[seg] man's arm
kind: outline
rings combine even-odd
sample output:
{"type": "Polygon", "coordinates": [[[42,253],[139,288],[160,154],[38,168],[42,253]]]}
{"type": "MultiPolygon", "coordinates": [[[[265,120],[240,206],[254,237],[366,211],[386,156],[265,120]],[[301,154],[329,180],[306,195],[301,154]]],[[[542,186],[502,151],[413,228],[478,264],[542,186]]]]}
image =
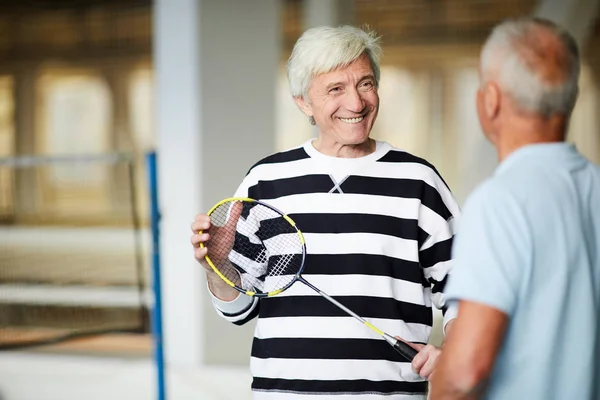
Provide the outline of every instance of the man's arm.
{"type": "MultiPolygon", "coordinates": [[[[217,313],[227,320],[235,324],[242,325],[256,316],[258,312],[258,299],[243,295],[224,281],[212,268],[204,258],[207,253],[209,246],[212,250],[210,256],[212,263],[217,267],[218,271],[238,287],[244,287],[244,276],[248,279],[251,271],[241,271],[234,264],[231,257],[235,256],[243,260],[246,255],[238,251],[246,248],[246,246],[236,248],[237,236],[241,226],[243,226],[244,236],[254,235],[258,228],[257,221],[251,218],[249,214],[242,218],[244,207],[242,203],[236,202],[228,209],[227,221],[223,226],[213,225],[210,216],[203,214],[196,216],[195,220],[191,227],[193,232],[191,240],[196,260],[204,267],[207,279],[207,284],[213,305],[217,313]],[[206,241],[208,246],[199,246],[206,241]],[[216,243],[214,248],[212,243],[216,243]]],[[[259,271],[252,281],[259,283],[260,276],[264,275],[263,271],[259,271]]]]}
{"type": "Polygon", "coordinates": [[[431,389],[430,400],[463,400],[479,399],[485,388],[487,380],[491,373],[497,353],[503,340],[508,321],[507,315],[499,310],[479,303],[468,301],[459,301],[458,318],[452,321],[452,329],[447,325],[447,339],[444,345],[444,349],[439,359],[434,373],[431,377],[431,389]]]}
{"type": "Polygon", "coordinates": [[[220,300],[228,302],[235,300],[239,297],[240,293],[236,290],[223,281],[215,272],[206,270],[207,283],[210,293],[220,300]]]}
{"type": "MultiPolygon", "coordinates": [[[[443,312],[443,330],[445,334],[451,329],[452,321],[456,316],[456,309],[447,307],[443,291],[450,271],[452,267],[452,258],[451,254],[453,239],[455,235],[457,221],[460,217],[460,208],[449,189],[435,170],[431,170],[424,186],[424,192],[429,194],[423,198],[419,213],[419,227],[424,234],[419,240],[419,262],[422,268],[425,279],[429,282],[431,301],[434,306],[443,312]]],[[[410,344],[419,352],[413,360],[412,365],[413,371],[425,378],[429,378],[435,367],[442,348],[431,345],[410,344]]]]}
{"type": "MultiPolygon", "coordinates": [[[[200,243],[206,242],[210,238],[210,234],[205,231],[211,227],[210,217],[204,214],[197,215],[194,222],[191,227],[193,233],[191,239],[194,250],[194,255],[197,261],[203,266],[206,273],[208,290],[213,304],[217,313],[225,319],[238,325],[243,324],[252,319],[257,314],[258,306],[258,299],[243,295],[223,281],[212,269],[204,259],[207,252],[207,247],[200,247],[200,243]],[[198,234],[199,230],[204,233],[198,234]]],[[[239,278],[239,276],[232,265],[224,267],[224,264],[231,264],[227,257],[227,253],[214,258],[212,261],[217,263],[221,271],[232,271],[228,275],[230,279],[239,278]]],[[[213,234],[218,234],[218,227],[213,234]]],[[[239,218],[238,214],[235,219],[239,218]]],[[[231,240],[233,243],[233,236],[231,240]]]]}
{"type": "Polygon", "coordinates": [[[478,399],[484,391],[498,352],[503,341],[510,317],[515,309],[522,277],[527,269],[531,245],[531,234],[521,206],[502,185],[488,181],[475,190],[466,202],[460,228],[453,246],[453,268],[444,291],[447,300],[453,305],[458,304],[458,315],[447,338],[435,372],[431,378],[432,399],[478,399]]]}

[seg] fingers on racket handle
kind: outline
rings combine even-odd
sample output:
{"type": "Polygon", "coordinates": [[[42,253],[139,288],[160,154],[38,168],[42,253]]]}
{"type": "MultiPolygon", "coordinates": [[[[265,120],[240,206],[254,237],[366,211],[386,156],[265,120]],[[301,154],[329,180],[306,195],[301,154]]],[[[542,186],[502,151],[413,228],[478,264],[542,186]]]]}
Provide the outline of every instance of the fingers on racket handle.
{"type": "Polygon", "coordinates": [[[393,345],[393,348],[404,357],[407,361],[411,362],[418,353],[419,352],[407,344],[399,340],[398,340],[396,344],[393,345]]]}

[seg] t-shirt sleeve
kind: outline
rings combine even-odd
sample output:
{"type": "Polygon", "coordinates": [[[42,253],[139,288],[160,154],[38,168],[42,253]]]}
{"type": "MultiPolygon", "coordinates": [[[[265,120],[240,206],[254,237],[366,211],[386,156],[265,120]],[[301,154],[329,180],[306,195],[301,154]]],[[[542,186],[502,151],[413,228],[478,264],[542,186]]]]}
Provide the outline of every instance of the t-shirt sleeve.
{"type": "Polygon", "coordinates": [[[444,291],[448,301],[467,300],[484,304],[511,315],[516,303],[522,278],[529,267],[531,242],[528,227],[521,207],[505,188],[488,181],[473,193],[464,207],[461,221],[452,251],[454,264],[444,291]]]}
{"type": "Polygon", "coordinates": [[[418,223],[421,234],[419,240],[419,262],[422,269],[424,278],[429,282],[431,300],[433,305],[442,311],[444,330],[447,323],[457,315],[453,308],[448,307],[443,291],[447,281],[448,274],[452,267],[451,250],[457,222],[460,218],[460,209],[451,191],[436,171],[432,169],[423,187],[418,223]]]}

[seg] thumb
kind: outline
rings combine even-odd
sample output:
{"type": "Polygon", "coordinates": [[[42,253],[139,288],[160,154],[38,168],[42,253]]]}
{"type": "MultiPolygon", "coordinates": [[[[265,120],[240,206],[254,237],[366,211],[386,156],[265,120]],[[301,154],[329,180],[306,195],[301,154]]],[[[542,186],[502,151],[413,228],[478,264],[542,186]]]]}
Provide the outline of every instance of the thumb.
{"type": "Polygon", "coordinates": [[[228,215],[228,219],[226,223],[225,227],[228,231],[236,226],[239,219],[241,215],[243,208],[243,202],[240,201],[236,201],[231,204],[228,215]]]}
{"type": "Polygon", "coordinates": [[[407,344],[417,351],[419,351],[426,346],[422,344],[409,342],[405,340],[398,336],[395,336],[395,338],[407,344]]]}

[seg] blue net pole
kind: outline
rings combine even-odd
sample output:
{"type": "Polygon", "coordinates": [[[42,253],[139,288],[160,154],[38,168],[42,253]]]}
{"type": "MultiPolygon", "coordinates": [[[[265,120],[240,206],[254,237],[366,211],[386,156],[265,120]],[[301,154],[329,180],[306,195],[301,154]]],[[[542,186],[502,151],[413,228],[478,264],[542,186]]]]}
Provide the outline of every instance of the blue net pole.
{"type": "Polygon", "coordinates": [[[151,315],[154,346],[154,355],[157,372],[157,400],[166,400],[165,375],[165,370],[163,348],[162,313],[161,283],[159,241],[159,229],[160,215],[158,203],[158,184],[156,164],[157,158],[155,152],[149,152],[146,157],[150,195],[150,209],[152,240],[152,281],[154,296],[154,304],[151,315]]]}

